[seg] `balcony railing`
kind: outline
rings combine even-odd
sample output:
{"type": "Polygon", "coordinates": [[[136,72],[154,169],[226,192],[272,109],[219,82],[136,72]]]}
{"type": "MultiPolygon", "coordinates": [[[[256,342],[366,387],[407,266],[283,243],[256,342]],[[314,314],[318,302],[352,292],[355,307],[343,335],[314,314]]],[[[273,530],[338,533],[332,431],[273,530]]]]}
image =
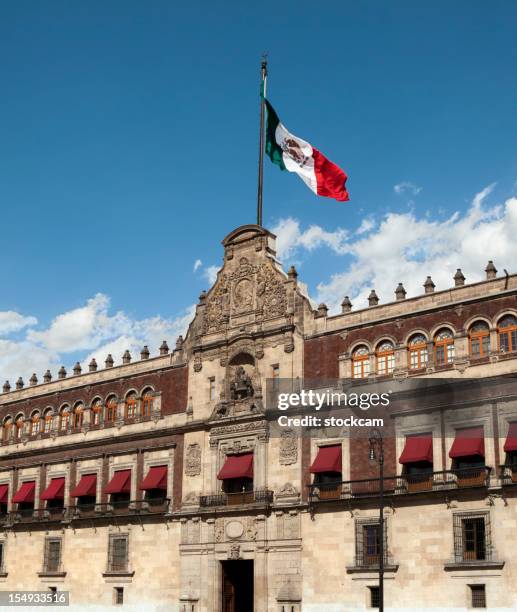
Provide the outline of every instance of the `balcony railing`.
{"type": "Polygon", "coordinates": [[[248,504],[260,504],[267,505],[272,503],[273,499],[273,491],[262,489],[263,490],[246,491],[235,493],[223,493],[212,495],[200,496],[199,502],[201,507],[230,506],[236,506],[248,504]]]}
{"type": "MultiPolygon", "coordinates": [[[[423,492],[488,486],[491,467],[476,467],[453,470],[447,470],[425,474],[394,476],[383,477],[384,488],[384,494],[388,496],[423,492]]],[[[309,499],[311,503],[321,501],[355,499],[378,497],[380,492],[380,478],[316,484],[309,485],[309,499]]]]}
{"type": "Polygon", "coordinates": [[[504,465],[500,467],[501,481],[503,485],[508,485],[517,484],[517,465],[504,465]]]}
{"type": "Polygon", "coordinates": [[[170,498],[160,498],[162,499],[142,500],[94,504],[81,504],[65,507],[58,507],[31,509],[33,508],[13,510],[0,516],[0,523],[30,523],[60,521],[67,521],[84,518],[99,518],[113,516],[119,516],[164,514],[169,511],[170,498]]]}

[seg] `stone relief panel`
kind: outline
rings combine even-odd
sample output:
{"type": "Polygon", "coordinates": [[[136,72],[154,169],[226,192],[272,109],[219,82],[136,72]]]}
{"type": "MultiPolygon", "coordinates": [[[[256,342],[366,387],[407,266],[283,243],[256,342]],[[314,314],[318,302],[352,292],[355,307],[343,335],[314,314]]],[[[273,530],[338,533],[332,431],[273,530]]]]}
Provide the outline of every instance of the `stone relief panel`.
{"type": "Polygon", "coordinates": [[[193,443],[188,445],[186,453],[185,464],[185,474],[192,477],[200,475],[201,471],[201,449],[199,443],[193,443]]]}
{"type": "Polygon", "coordinates": [[[298,441],[294,431],[291,429],[286,429],[281,432],[279,454],[279,460],[281,465],[288,465],[296,463],[298,459],[298,441]]]}

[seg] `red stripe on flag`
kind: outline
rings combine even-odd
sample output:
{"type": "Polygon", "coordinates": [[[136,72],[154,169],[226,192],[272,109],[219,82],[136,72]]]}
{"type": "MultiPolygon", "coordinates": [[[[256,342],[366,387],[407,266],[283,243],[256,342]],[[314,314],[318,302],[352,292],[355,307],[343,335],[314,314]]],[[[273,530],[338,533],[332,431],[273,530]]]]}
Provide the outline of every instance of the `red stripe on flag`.
{"type": "Polygon", "coordinates": [[[333,198],[339,201],[349,201],[349,196],[345,185],[347,178],[345,172],[335,164],[326,158],[323,154],[313,147],[314,166],[317,183],[317,194],[323,196],[333,198]]]}

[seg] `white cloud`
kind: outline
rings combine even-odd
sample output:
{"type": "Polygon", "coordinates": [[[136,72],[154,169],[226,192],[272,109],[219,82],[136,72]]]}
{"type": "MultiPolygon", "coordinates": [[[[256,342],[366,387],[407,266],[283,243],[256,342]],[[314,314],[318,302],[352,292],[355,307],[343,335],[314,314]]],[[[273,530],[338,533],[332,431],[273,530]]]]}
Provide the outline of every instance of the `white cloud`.
{"type": "MultiPolygon", "coordinates": [[[[134,359],[139,359],[139,353],[144,345],[148,345],[151,355],[156,355],[160,344],[165,338],[172,350],[177,336],[185,333],[189,323],[194,316],[195,306],[190,307],[176,317],[168,319],[159,316],[143,319],[135,319],[120,311],[110,314],[110,299],[105,294],[98,294],[86,302],[86,305],[57,315],[46,330],[28,329],[23,340],[15,341],[0,338],[0,375],[13,383],[20,375],[26,381],[34,371],[40,379],[47,368],[54,370],[63,363],[69,370],[77,357],[81,360],[84,369],[94,355],[101,368],[107,355],[111,353],[116,363],[120,363],[123,352],[128,348],[134,359]]],[[[25,317],[28,321],[27,325],[35,325],[37,321],[34,317],[25,317]]],[[[7,318],[0,312],[0,321],[7,318]]],[[[1,333],[5,336],[6,330],[2,329],[1,333]]]]}
{"type": "Polygon", "coordinates": [[[213,265],[206,267],[203,271],[203,275],[207,280],[210,285],[210,286],[214,284],[217,278],[217,274],[221,267],[213,265]]]}
{"type": "Polygon", "coordinates": [[[370,232],[375,227],[375,223],[374,219],[370,216],[363,219],[359,228],[356,230],[356,234],[360,235],[363,234],[370,232]]]}
{"type": "Polygon", "coordinates": [[[395,193],[400,195],[405,194],[409,194],[413,196],[417,195],[422,191],[422,187],[416,185],[408,181],[403,181],[393,186],[395,193]]]}
{"type": "Polygon", "coordinates": [[[299,221],[290,217],[279,221],[276,226],[270,231],[277,236],[276,250],[278,259],[285,262],[299,249],[304,249],[308,251],[312,251],[323,246],[327,246],[336,253],[344,255],[347,251],[346,241],[348,236],[348,231],[337,227],[334,231],[327,231],[317,225],[311,225],[306,231],[301,231],[299,221]]]}
{"type": "Polygon", "coordinates": [[[23,328],[37,324],[37,319],[32,316],[24,316],[14,311],[5,311],[0,313],[0,334],[4,335],[24,329],[23,328]]]}
{"type": "Polygon", "coordinates": [[[198,259],[196,259],[196,260],[193,267],[193,272],[195,273],[202,265],[202,260],[198,259]]]}

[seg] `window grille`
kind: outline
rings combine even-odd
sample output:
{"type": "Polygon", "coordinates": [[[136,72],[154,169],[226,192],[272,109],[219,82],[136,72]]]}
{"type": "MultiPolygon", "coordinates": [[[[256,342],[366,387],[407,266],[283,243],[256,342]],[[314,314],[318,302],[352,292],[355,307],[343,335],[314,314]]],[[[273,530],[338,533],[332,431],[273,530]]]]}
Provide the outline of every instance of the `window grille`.
{"type": "MultiPolygon", "coordinates": [[[[380,532],[378,519],[358,519],[355,524],[356,550],[355,565],[358,567],[378,566],[380,559],[380,532]]],[[[385,518],[384,525],[384,564],[388,565],[387,528],[387,523],[385,518]]]]}
{"type": "Polygon", "coordinates": [[[454,532],[454,555],[456,563],[490,560],[492,556],[492,549],[490,533],[490,516],[488,512],[486,513],[458,513],[453,516],[454,532]]]}
{"type": "Polygon", "coordinates": [[[59,572],[61,565],[61,555],[62,543],[61,539],[53,538],[46,538],[45,542],[44,559],[44,564],[43,571],[50,573],[59,572]]]}
{"type": "Polygon", "coordinates": [[[115,587],[115,604],[118,605],[122,605],[124,602],[124,588],[122,587],[115,587]]]}
{"type": "Polygon", "coordinates": [[[370,591],[370,607],[373,608],[379,608],[380,604],[380,596],[379,587],[377,586],[372,586],[368,587],[370,591]]]}
{"type": "Polygon", "coordinates": [[[479,585],[470,585],[471,595],[471,608],[486,608],[486,593],[485,584],[479,585]]]}
{"type": "Polygon", "coordinates": [[[6,542],[0,541],[0,571],[5,571],[4,569],[5,549],[5,543],[6,542]]]}
{"type": "Polygon", "coordinates": [[[115,536],[110,536],[109,547],[108,570],[112,572],[123,572],[128,570],[128,535],[117,535],[115,536]]]}

